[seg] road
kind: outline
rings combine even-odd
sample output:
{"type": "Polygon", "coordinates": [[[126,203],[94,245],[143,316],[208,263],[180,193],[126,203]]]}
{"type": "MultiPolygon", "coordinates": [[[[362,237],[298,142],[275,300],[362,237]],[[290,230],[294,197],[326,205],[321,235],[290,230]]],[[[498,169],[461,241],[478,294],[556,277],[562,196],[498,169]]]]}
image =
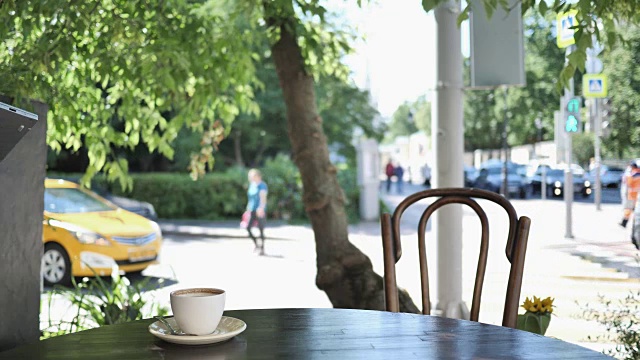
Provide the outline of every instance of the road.
{"type": "MultiPolygon", "coordinates": [[[[620,189],[614,188],[606,188],[602,190],[601,204],[621,204],[620,189]]],[[[574,201],[581,203],[594,203],[594,196],[592,193],[589,197],[584,197],[580,194],[574,194],[574,201]]],[[[562,196],[558,197],[549,197],[549,201],[550,200],[565,202],[562,196]]],[[[540,199],[541,195],[539,193],[530,197],[529,199],[540,199]]]]}

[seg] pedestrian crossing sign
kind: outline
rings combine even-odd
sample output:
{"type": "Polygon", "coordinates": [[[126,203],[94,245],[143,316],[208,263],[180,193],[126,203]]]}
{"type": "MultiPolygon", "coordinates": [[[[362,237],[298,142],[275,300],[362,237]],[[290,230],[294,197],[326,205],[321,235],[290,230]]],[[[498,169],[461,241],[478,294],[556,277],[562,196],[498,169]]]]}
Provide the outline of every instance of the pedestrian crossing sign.
{"type": "Polygon", "coordinates": [[[571,10],[564,13],[558,14],[557,19],[557,25],[556,29],[557,33],[557,46],[560,48],[565,48],[571,45],[575,44],[575,40],[574,36],[575,30],[573,27],[577,25],[577,10],[571,10]]]}
{"type": "Polygon", "coordinates": [[[607,79],[606,75],[602,74],[584,74],[583,77],[583,96],[586,98],[603,98],[607,97],[607,79]]]}

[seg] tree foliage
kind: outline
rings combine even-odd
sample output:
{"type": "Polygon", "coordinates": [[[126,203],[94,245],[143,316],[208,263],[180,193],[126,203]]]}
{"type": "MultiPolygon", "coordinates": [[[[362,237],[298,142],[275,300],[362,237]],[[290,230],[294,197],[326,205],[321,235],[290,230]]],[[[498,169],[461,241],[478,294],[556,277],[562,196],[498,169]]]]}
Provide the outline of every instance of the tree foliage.
{"type": "MultiPolygon", "coordinates": [[[[540,118],[543,128],[543,140],[553,139],[554,129],[554,112],[559,108],[559,96],[556,90],[558,82],[558,74],[562,71],[564,64],[564,51],[557,47],[552,29],[553,17],[542,17],[534,11],[530,10],[524,19],[526,86],[509,89],[506,104],[509,114],[509,144],[516,145],[532,143],[538,140],[538,130],[535,125],[535,119],[540,118]]],[[[498,96],[498,107],[504,109],[504,96],[498,96]]],[[[579,80],[575,83],[579,85],[579,80]]]]}
{"type": "Polygon", "coordinates": [[[394,113],[390,122],[386,140],[389,141],[399,136],[408,136],[418,131],[421,131],[428,135],[431,134],[431,104],[424,95],[414,101],[401,104],[394,113]]]}
{"type": "MultiPolygon", "coordinates": [[[[265,86],[255,90],[255,101],[260,110],[259,115],[251,114],[240,114],[232,124],[230,136],[221,143],[217,156],[221,157],[228,163],[242,164],[250,166],[257,166],[262,163],[266,157],[272,157],[279,153],[290,153],[290,143],[287,139],[286,109],[282,99],[282,92],[269,51],[257,70],[258,79],[265,86]],[[237,153],[238,149],[240,153],[239,158],[237,153]]],[[[351,161],[355,161],[356,151],[353,145],[354,137],[360,134],[380,140],[384,132],[384,124],[379,124],[374,121],[378,111],[370,105],[368,92],[358,88],[348,80],[332,75],[319,75],[315,85],[320,115],[323,119],[323,127],[330,144],[337,148],[337,152],[351,161]]]]}
{"type": "Polygon", "coordinates": [[[593,133],[581,133],[572,135],[572,148],[574,157],[574,161],[579,164],[586,168],[588,168],[591,159],[595,156],[594,143],[594,138],[593,133]]]}
{"type": "MultiPolygon", "coordinates": [[[[500,148],[502,143],[500,134],[502,133],[502,118],[496,116],[497,112],[495,94],[495,90],[472,90],[464,92],[464,125],[465,129],[464,146],[466,151],[472,151],[476,149],[491,149],[500,148]]],[[[465,59],[464,64],[464,74],[465,83],[468,83],[470,75],[470,64],[469,59],[465,59]]]]}
{"type": "Polygon", "coordinates": [[[620,27],[620,32],[624,37],[628,46],[622,46],[618,44],[603,55],[604,73],[608,75],[609,91],[611,100],[609,121],[611,130],[610,135],[603,139],[603,154],[610,157],[623,158],[637,157],[640,152],[640,67],[640,27],[636,25],[628,25],[620,27]]]}
{"type": "Polygon", "coordinates": [[[23,98],[36,98],[49,104],[48,143],[53,150],[87,148],[89,157],[88,176],[103,170],[113,178],[124,180],[129,165],[125,159],[116,155],[115,149],[132,148],[142,142],[150,151],[157,151],[168,157],[173,157],[172,142],[182,127],[194,128],[204,133],[202,151],[194,157],[195,163],[212,165],[213,159],[211,152],[235,116],[242,111],[256,112],[251,85],[255,83],[253,54],[247,44],[251,38],[238,9],[229,2],[213,2],[206,5],[186,0],[165,1],[153,0],[138,2],[119,0],[72,1],[64,4],[34,0],[0,1],[0,93],[14,98],[17,105],[24,105],[23,98]]]}
{"type": "MultiPolygon", "coordinates": [[[[540,119],[543,127],[543,140],[554,138],[554,111],[559,107],[559,97],[556,88],[558,81],[558,74],[564,66],[564,52],[557,48],[552,30],[552,19],[548,16],[544,18],[532,10],[524,17],[526,86],[509,88],[506,98],[503,90],[466,90],[464,110],[465,120],[465,149],[469,151],[481,148],[502,148],[502,137],[497,135],[502,133],[503,121],[505,114],[505,103],[508,119],[508,142],[510,146],[531,143],[539,140],[536,125],[536,118],[540,119]]],[[[465,83],[469,78],[469,59],[465,63],[465,83]]]]}

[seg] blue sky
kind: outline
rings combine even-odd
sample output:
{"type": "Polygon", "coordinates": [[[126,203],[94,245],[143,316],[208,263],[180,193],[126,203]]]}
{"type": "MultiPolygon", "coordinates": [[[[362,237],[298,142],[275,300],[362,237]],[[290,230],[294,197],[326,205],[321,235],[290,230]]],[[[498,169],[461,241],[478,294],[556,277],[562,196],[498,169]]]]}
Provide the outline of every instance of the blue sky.
{"type": "MultiPolygon", "coordinates": [[[[411,101],[424,94],[429,96],[435,82],[435,34],[436,26],[433,13],[425,13],[419,0],[380,0],[361,9],[357,7],[356,1],[330,0],[327,7],[343,14],[365,39],[355,44],[355,53],[346,60],[353,72],[353,78],[358,86],[364,87],[366,82],[367,67],[370,74],[372,91],[378,103],[379,110],[384,117],[391,116],[397,107],[405,101],[411,101]]],[[[462,29],[462,50],[465,55],[469,53],[468,27],[465,22],[462,29]]]]}

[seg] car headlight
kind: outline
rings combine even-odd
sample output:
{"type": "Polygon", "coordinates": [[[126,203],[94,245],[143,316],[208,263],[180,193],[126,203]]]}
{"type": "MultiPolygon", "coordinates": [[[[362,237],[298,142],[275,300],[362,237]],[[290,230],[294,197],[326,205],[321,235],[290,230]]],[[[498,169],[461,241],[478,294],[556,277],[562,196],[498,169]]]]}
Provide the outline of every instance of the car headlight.
{"type": "Polygon", "coordinates": [[[78,231],[74,232],[71,232],[78,241],[84,244],[88,244],[104,246],[111,246],[110,242],[100,235],[96,233],[92,232],[87,232],[78,231]]]}
{"type": "Polygon", "coordinates": [[[584,186],[586,187],[590,187],[591,184],[590,181],[586,180],[585,182],[584,180],[584,186]]]}
{"type": "Polygon", "coordinates": [[[160,226],[156,222],[152,221],[151,220],[151,224],[154,231],[158,237],[162,237],[162,234],[160,226]]]}
{"type": "Polygon", "coordinates": [[[560,181],[556,181],[554,184],[555,187],[559,187],[558,188],[562,186],[562,183],[560,181]]]}
{"type": "Polygon", "coordinates": [[[85,244],[89,244],[105,246],[110,246],[111,244],[109,241],[100,235],[94,232],[79,226],[70,223],[57,220],[53,219],[49,219],[48,222],[49,225],[67,230],[71,234],[81,243],[85,244]]]}

